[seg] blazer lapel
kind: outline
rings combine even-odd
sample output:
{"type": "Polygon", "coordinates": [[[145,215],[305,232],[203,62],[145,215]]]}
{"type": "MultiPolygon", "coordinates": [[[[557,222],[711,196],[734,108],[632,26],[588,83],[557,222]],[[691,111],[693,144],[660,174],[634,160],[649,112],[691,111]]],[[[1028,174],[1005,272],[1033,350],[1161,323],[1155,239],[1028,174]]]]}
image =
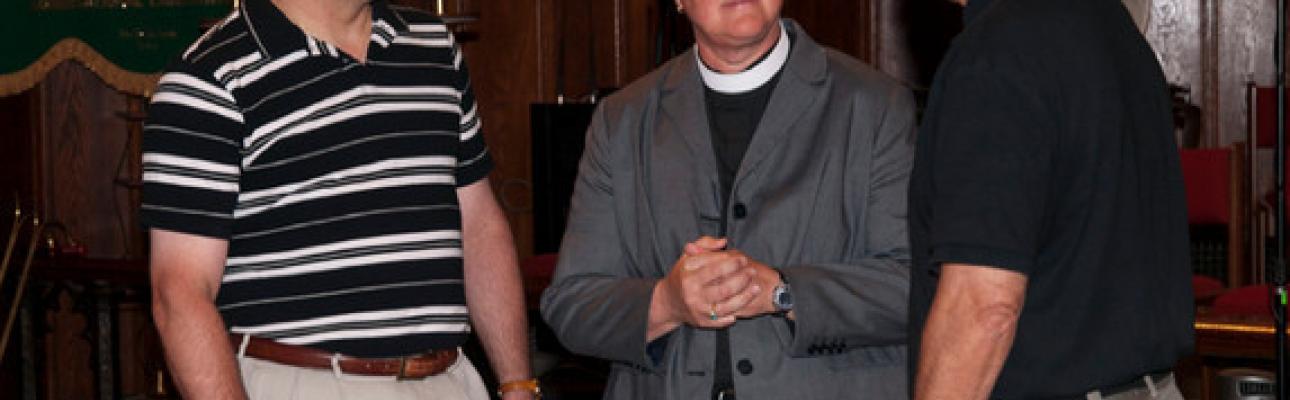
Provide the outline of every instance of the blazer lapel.
{"type": "Polygon", "coordinates": [[[793,48],[776,87],[773,91],[762,118],[749,145],[734,182],[734,187],[738,188],[743,180],[769,155],[777,149],[782,148],[783,141],[791,139],[790,134],[795,126],[815,126],[809,121],[798,121],[805,116],[816,114],[808,112],[828,93],[825,84],[827,73],[827,63],[825,50],[814,42],[794,21],[786,19],[784,26],[794,34],[793,48]]]}
{"type": "Polygon", "coordinates": [[[664,80],[661,95],[661,108],[668,122],[660,125],[655,135],[679,135],[688,146],[691,159],[697,168],[696,174],[703,176],[715,176],[715,156],[712,148],[708,117],[707,117],[701,80],[698,75],[695,57],[692,49],[681,55],[664,80]]]}
{"type": "Polygon", "coordinates": [[[680,253],[684,244],[703,235],[718,235],[721,211],[718,178],[701,83],[692,49],[669,63],[659,87],[659,116],[641,145],[647,150],[644,154],[648,166],[644,170],[644,182],[649,188],[647,194],[654,218],[651,219],[656,257],[661,274],[666,274],[680,253]]]}

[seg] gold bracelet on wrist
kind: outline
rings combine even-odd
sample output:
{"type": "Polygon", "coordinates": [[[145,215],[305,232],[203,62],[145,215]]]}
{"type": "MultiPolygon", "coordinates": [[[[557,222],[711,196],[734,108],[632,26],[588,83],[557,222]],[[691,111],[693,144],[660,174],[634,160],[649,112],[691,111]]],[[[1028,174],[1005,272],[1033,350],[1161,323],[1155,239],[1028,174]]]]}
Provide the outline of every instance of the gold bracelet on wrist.
{"type": "Polygon", "coordinates": [[[498,388],[497,393],[499,397],[504,397],[505,393],[513,391],[527,391],[533,394],[535,399],[539,400],[542,398],[538,379],[533,378],[531,379],[510,381],[502,383],[498,388]]]}

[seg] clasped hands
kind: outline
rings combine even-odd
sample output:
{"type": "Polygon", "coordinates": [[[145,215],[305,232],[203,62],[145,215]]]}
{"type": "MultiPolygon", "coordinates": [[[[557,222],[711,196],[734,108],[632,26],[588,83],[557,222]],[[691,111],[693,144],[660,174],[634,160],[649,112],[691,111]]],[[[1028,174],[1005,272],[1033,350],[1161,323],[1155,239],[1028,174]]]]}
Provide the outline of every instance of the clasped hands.
{"type": "Polygon", "coordinates": [[[782,282],[777,271],[737,250],[725,249],[728,240],[704,236],[685,245],[684,253],[677,261],[666,277],[657,283],[654,297],[664,315],[661,322],[669,326],[668,331],[680,324],[712,329],[728,327],[739,319],[777,312],[771,300],[772,290],[782,282]]]}

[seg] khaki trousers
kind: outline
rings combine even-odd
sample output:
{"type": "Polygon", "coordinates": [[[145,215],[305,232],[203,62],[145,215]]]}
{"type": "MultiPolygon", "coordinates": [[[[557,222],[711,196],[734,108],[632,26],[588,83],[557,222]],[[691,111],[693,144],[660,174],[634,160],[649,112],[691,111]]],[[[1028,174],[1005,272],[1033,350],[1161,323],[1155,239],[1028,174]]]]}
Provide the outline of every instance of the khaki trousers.
{"type": "Polygon", "coordinates": [[[1108,396],[1103,396],[1099,391],[1094,391],[1087,394],[1086,399],[1089,400],[1185,400],[1177,386],[1174,374],[1169,374],[1168,376],[1158,381],[1151,381],[1149,377],[1143,377],[1146,381],[1146,387],[1127,391],[1108,396]]]}
{"type": "Polygon", "coordinates": [[[420,380],[399,381],[392,377],[379,377],[350,375],[331,370],[303,368],[285,365],[244,356],[238,359],[242,381],[251,400],[362,400],[371,399],[394,400],[411,399],[426,400],[430,399],[459,400],[488,400],[488,394],[480,377],[472,364],[463,354],[459,354],[456,363],[440,374],[420,380]]]}

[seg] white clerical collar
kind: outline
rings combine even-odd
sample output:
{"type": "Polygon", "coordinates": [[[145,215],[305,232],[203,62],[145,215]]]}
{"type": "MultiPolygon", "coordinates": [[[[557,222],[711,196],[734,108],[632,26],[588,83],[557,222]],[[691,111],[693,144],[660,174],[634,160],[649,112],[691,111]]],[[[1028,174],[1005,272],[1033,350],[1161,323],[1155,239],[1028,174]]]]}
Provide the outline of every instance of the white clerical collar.
{"type": "Polygon", "coordinates": [[[719,93],[730,94],[744,93],[759,88],[771,80],[783,67],[787,62],[791,47],[790,40],[783,23],[781,22],[780,36],[776,44],[766,58],[748,70],[736,73],[724,74],[711,69],[699,57],[699,52],[696,47],[695,54],[703,83],[706,87],[719,93]]]}

